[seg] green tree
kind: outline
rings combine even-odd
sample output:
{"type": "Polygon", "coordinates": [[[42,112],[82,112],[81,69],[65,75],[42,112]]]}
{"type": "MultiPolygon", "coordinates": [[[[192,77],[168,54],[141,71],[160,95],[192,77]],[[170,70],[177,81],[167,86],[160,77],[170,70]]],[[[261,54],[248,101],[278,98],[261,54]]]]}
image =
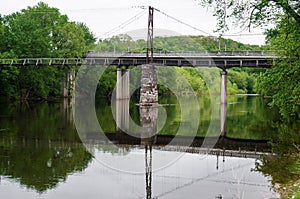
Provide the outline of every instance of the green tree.
{"type": "Polygon", "coordinates": [[[228,30],[228,22],[236,25],[243,26],[247,26],[249,29],[254,26],[260,26],[262,27],[267,24],[273,23],[277,21],[277,15],[283,13],[287,16],[289,16],[295,20],[298,25],[300,25],[300,16],[299,12],[300,6],[300,2],[297,0],[260,0],[254,1],[232,0],[223,1],[217,0],[198,0],[201,6],[210,7],[214,9],[214,14],[218,19],[218,30],[222,32],[228,30]]]}
{"type": "Polygon", "coordinates": [[[87,24],[81,23],[83,22],[79,22],[78,21],[77,26],[79,26],[81,30],[82,28],[83,34],[84,32],[84,36],[85,46],[89,49],[91,49],[95,47],[95,45],[96,39],[94,35],[91,31],[86,25],[87,24]]]}
{"type": "Polygon", "coordinates": [[[228,21],[233,21],[237,24],[242,25],[246,24],[250,28],[253,26],[259,26],[263,27],[266,24],[275,24],[276,27],[267,31],[267,36],[268,42],[274,50],[278,50],[280,58],[275,61],[272,69],[268,70],[260,76],[258,87],[259,92],[272,97],[272,105],[278,106],[283,117],[287,118],[296,116],[299,109],[300,100],[299,96],[300,92],[299,81],[299,69],[300,47],[299,43],[300,29],[300,2],[297,0],[269,0],[247,1],[239,1],[231,0],[227,1],[207,0],[200,0],[201,5],[210,6],[215,8],[215,14],[218,18],[218,28],[222,33],[228,29],[228,21]]]}
{"type": "Polygon", "coordinates": [[[38,5],[24,9],[20,12],[14,13],[5,17],[5,22],[6,30],[5,34],[6,36],[4,44],[4,51],[10,51],[12,48],[16,54],[20,57],[45,57],[50,56],[54,49],[52,38],[53,31],[56,25],[57,24],[66,23],[68,19],[66,15],[61,15],[57,8],[50,8],[47,4],[43,3],[39,3],[38,5]]]}
{"type": "Polygon", "coordinates": [[[134,52],[135,51],[139,51],[138,48],[137,44],[129,35],[123,34],[122,35],[114,36],[113,37],[108,39],[100,40],[99,41],[95,48],[96,51],[103,52],[126,52],[130,51],[134,52]]]}
{"type": "Polygon", "coordinates": [[[53,33],[53,39],[56,47],[55,54],[60,57],[80,57],[81,55],[86,49],[84,37],[85,36],[83,30],[75,23],[67,23],[60,25],[56,26],[56,27],[53,33]]]}
{"type": "Polygon", "coordinates": [[[280,107],[280,111],[282,115],[286,118],[292,118],[296,117],[300,107],[300,87],[299,83],[300,79],[300,44],[299,46],[300,38],[300,27],[296,20],[287,16],[282,16],[280,22],[275,29],[270,30],[268,35],[269,41],[274,49],[280,50],[280,57],[275,62],[275,66],[260,76],[259,81],[259,91],[263,94],[272,96],[272,100],[271,105],[280,107]]]}
{"type": "MultiPolygon", "coordinates": [[[[1,37],[0,54],[0,58],[33,57],[81,57],[82,53],[93,47],[95,38],[93,34],[85,24],[81,23],[70,22],[67,16],[61,14],[57,8],[53,8],[44,3],[40,2],[35,6],[27,8],[15,13],[5,16],[0,16],[0,39],[1,37]]],[[[60,96],[60,83],[62,80],[64,71],[60,68],[51,67],[43,68],[32,66],[28,67],[8,67],[0,69],[0,87],[5,88],[0,91],[0,96],[28,98],[32,97],[45,98],[51,96],[60,96]]]]}

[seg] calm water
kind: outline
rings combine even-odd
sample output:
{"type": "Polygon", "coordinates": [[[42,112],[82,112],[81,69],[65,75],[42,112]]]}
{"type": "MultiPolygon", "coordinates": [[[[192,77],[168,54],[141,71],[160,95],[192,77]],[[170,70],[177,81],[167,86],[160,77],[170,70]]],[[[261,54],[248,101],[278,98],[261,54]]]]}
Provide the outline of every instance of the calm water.
{"type": "MultiPolygon", "coordinates": [[[[96,112],[101,126],[111,141],[120,145],[108,143],[100,137],[86,136],[83,144],[76,131],[71,113],[71,108],[64,102],[50,103],[41,102],[33,103],[0,103],[0,198],[133,198],[221,198],[270,198],[279,197],[272,190],[270,182],[271,178],[255,171],[255,162],[260,161],[248,154],[271,149],[263,141],[276,134],[276,130],[271,127],[272,122],[276,120],[276,111],[266,108],[264,100],[259,97],[232,96],[228,99],[226,136],[224,142],[217,141],[215,152],[207,155],[194,147],[186,153],[183,146],[178,145],[160,150],[159,142],[165,145],[178,129],[183,114],[194,112],[193,107],[188,110],[181,110],[176,99],[171,97],[160,99],[160,103],[164,104],[166,119],[152,147],[147,144],[147,150],[139,140],[129,138],[120,133],[115,133],[117,128],[111,109],[110,102],[102,99],[97,101],[96,112]],[[231,158],[227,152],[242,150],[246,155],[233,154],[231,158]]],[[[204,98],[199,98],[200,123],[197,133],[199,137],[205,136],[214,117],[211,117],[215,105],[211,106],[211,100],[204,98]]],[[[129,111],[133,121],[139,124],[139,109],[134,102],[130,102],[129,111]]],[[[210,137],[218,137],[220,132],[213,132],[210,137]]],[[[200,145],[203,141],[200,137],[196,144],[200,145]]],[[[185,129],[189,130],[188,122],[185,129]]]]}

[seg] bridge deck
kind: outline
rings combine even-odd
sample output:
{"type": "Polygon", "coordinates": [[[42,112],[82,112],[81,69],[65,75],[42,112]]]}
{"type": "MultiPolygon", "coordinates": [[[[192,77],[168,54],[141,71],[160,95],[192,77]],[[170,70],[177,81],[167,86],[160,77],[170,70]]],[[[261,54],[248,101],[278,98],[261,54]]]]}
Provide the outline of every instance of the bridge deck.
{"type": "MultiPolygon", "coordinates": [[[[175,66],[182,67],[180,66],[199,67],[213,67],[215,66],[220,68],[243,67],[272,67],[273,61],[276,57],[274,51],[222,51],[218,52],[200,51],[201,52],[161,53],[154,53],[153,60],[153,64],[164,66],[175,66]]],[[[103,65],[107,66],[111,65],[124,66],[138,66],[146,63],[146,58],[145,53],[135,53],[129,52],[125,53],[97,52],[84,53],[84,58],[33,58],[11,59],[0,59],[0,66],[28,66],[32,65],[39,66],[68,66],[91,65],[103,65]]]]}
{"type": "MultiPolygon", "coordinates": [[[[204,138],[199,137],[195,137],[192,143],[189,143],[189,137],[181,136],[177,137],[177,141],[174,143],[174,136],[161,135],[157,135],[154,142],[152,147],[155,149],[169,151],[185,152],[203,154],[217,155],[224,156],[239,157],[258,158],[267,155],[274,155],[271,150],[270,145],[268,145],[267,141],[260,141],[240,139],[233,139],[225,137],[215,138],[217,137],[206,138],[206,144],[209,143],[215,147],[211,148],[201,147],[204,142],[204,138]],[[187,142],[190,146],[187,146],[187,142]]],[[[87,144],[109,144],[113,143],[118,146],[127,145],[134,145],[137,147],[143,147],[142,139],[135,137],[130,136],[124,133],[108,133],[104,135],[103,133],[92,132],[88,132],[84,135],[80,135],[84,137],[83,142],[87,144]]]]}

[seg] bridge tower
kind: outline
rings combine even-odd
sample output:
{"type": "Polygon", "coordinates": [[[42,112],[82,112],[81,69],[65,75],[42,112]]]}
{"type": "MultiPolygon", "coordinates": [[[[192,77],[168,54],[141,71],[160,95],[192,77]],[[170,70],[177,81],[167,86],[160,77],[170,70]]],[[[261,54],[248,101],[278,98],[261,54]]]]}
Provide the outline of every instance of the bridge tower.
{"type": "Polygon", "coordinates": [[[146,64],[142,65],[141,89],[140,92],[140,105],[143,106],[157,106],[158,101],[157,80],[157,76],[156,67],[153,63],[153,16],[154,8],[150,6],[149,7],[148,26],[147,47],[146,60],[146,64]]]}

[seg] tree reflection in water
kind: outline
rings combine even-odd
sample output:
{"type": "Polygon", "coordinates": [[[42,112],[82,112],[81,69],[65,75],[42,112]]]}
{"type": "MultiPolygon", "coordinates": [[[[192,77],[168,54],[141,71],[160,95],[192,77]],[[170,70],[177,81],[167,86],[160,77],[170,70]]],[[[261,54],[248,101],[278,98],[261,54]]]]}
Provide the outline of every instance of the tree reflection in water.
{"type": "Polygon", "coordinates": [[[92,159],[92,155],[86,151],[69,120],[71,118],[65,116],[66,112],[70,112],[68,106],[64,103],[59,104],[57,103],[49,104],[45,103],[26,106],[10,103],[11,108],[5,108],[1,115],[0,125],[8,130],[0,132],[0,175],[17,180],[22,185],[28,188],[33,189],[40,193],[44,192],[57,186],[59,182],[65,181],[68,175],[76,172],[80,172],[84,170],[92,159]]]}

